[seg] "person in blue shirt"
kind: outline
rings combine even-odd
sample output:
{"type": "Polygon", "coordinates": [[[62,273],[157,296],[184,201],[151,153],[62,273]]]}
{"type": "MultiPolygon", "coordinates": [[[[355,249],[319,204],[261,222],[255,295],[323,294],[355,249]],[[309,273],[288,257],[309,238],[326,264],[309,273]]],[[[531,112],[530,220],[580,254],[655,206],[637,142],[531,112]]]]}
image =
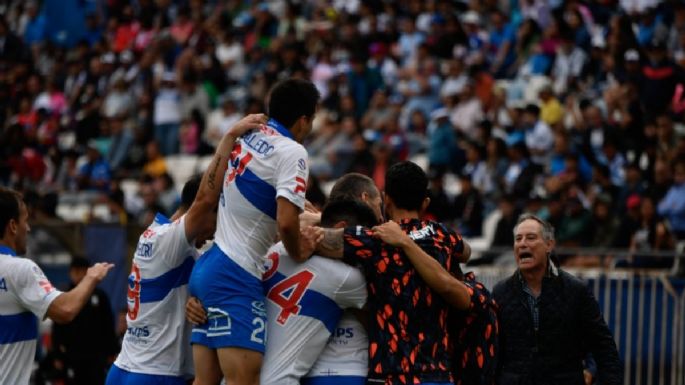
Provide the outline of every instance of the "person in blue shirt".
{"type": "Polygon", "coordinates": [[[79,171],[78,180],[79,188],[85,190],[94,190],[107,191],[112,177],[111,173],[111,169],[108,163],[101,154],[92,140],[88,144],[87,155],[88,161],[80,167],[79,171]]]}
{"type": "Polygon", "coordinates": [[[658,214],[668,220],[671,231],[677,240],[685,240],[685,159],[680,159],[675,162],[673,168],[674,182],[672,187],[668,191],[666,195],[661,201],[658,206],[658,214]]]}
{"type": "Polygon", "coordinates": [[[30,1],[26,4],[27,10],[27,14],[29,18],[26,25],[23,38],[25,43],[30,46],[36,43],[41,43],[45,40],[46,34],[46,19],[45,14],[41,12],[36,1],[30,1]]]}

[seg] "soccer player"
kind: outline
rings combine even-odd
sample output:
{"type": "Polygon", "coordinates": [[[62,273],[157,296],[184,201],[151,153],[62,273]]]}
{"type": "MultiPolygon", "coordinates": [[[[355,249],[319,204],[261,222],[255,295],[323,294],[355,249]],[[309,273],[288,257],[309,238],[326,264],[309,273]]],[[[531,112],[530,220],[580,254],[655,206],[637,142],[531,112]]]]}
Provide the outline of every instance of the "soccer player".
{"type": "Polygon", "coordinates": [[[91,295],[96,286],[114,265],[107,263],[97,263],[88,269],[84,278],[76,287],[67,292],[61,292],[55,289],[38,266],[33,261],[16,256],[26,253],[26,238],[29,230],[27,209],[20,194],[12,190],[0,188],[0,227],[2,234],[0,241],[0,384],[27,385],[30,379],[32,362],[35,355],[38,330],[38,321],[48,317],[58,323],[67,323],[74,319],[91,295]]]}
{"type": "MultiPolygon", "coordinates": [[[[269,249],[267,265],[269,268],[264,275],[264,289],[267,293],[268,339],[261,375],[261,385],[299,385],[301,377],[307,373],[324,349],[329,338],[336,333],[344,308],[361,309],[366,302],[366,283],[360,271],[339,261],[314,256],[303,263],[296,262],[287,253],[281,242],[269,249]]],[[[356,201],[337,200],[327,204],[322,215],[322,226],[341,227],[358,225],[372,226],[377,223],[375,214],[366,204],[356,201]]],[[[352,379],[345,376],[337,378],[336,383],[352,379]]],[[[358,380],[365,381],[365,375],[363,374],[358,380]]]]}
{"type": "MultiPolygon", "coordinates": [[[[371,229],[357,227],[342,229],[320,229],[310,228],[306,230],[307,238],[320,241],[316,253],[335,258],[341,258],[353,265],[359,264],[365,274],[369,296],[369,370],[367,383],[393,384],[451,384],[449,341],[447,330],[447,317],[449,304],[432,290],[418,274],[404,250],[384,243],[376,237],[371,229]]],[[[466,260],[470,254],[470,247],[452,230],[439,223],[419,220],[420,214],[427,207],[429,200],[427,193],[428,180],[422,169],[412,162],[401,162],[390,167],[386,173],[384,203],[387,216],[397,222],[419,248],[409,248],[411,253],[427,253],[449,271],[455,271],[459,261],[466,260]]],[[[464,292],[461,306],[468,306],[468,293],[464,292]]]]}
{"type": "Polygon", "coordinates": [[[470,272],[465,275],[459,270],[455,278],[434,259],[424,253],[415,252],[417,246],[395,221],[390,221],[373,228],[374,234],[387,243],[402,248],[419,274],[431,288],[453,307],[449,319],[449,330],[453,348],[452,368],[455,384],[490,385],[495,384],[495,379],[499,346],[499,329],[497,319],[497,306],[492,295],[480,282],[476,281],[474,273],[470,272]]]}
{"type": "Polygon", "coordinates": [[[128,291],[127,333],[124,338],[121,352],[110,370],[106,385],[141,385],[146,384],[185,385],[193,366],[189,342],[191,326],[186,324],[183,311],[188,295],[187,284],[198,253],[196,249],[215,233],[216,212],[223,176],[226,170],[229,156],[236,139],[250,129],[258,129],[268,120],[261,113],[247,116],[231,127],[222,139],[209,166],[202,178],[193,178],[183,186],[181,205],[169,220],[161,214],[157,214],[154,221],[141,235],[133,259],[128,291]]]}
{"type": "Polygon", "coordinates": [[[215,384],[223,374],[228,385],[244,384],[257,385],[266,341],[266,313],[261,279],[267,250],[279,235],[288,254],[296,261],[301,261],[310,256],[300,248],[300,233],[298,215],[304,207],[306,186],[308,176],[307,153],[301,143],[310,131],[320,95],[311,82],[297,79],[288,79],[275,85],[269,94],[268,109],[270,120],[262,130],[248,134],[238,141],[231,155],[229,169],[226,174],[219,211],[214,246],[198,260],[190,279],[191,294],[199,299],[206,308],[208,322],[193,329],[192,338],[196,377],[195,385],[215,384]]]}

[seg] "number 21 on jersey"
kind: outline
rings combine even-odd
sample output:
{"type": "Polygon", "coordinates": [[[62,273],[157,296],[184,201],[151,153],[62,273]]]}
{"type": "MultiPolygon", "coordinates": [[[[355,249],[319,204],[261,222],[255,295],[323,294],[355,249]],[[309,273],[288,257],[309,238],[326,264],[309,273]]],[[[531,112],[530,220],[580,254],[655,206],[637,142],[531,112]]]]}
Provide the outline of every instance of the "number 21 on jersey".
{"type": "Polygon", "coordinates": [[[290,316],[299,314],[301,309],[300,302],[308,287],[315,275],[308,270],[303,270],[279,282],[271,288],[266,296],[281,308],[281,310],[277,317],[277,322],[283,326],[290,316]]]}

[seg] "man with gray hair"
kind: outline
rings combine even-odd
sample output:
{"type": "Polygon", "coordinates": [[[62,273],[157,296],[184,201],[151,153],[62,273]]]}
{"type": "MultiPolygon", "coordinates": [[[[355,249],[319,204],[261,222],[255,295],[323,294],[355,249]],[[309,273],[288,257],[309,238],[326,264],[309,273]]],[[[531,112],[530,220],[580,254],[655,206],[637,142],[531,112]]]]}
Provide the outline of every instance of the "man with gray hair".
{"type": "Polygon", "coordinates": [[[522,214],[514,228],[514,253],[518,268],[512,276],[498,283],[492,292],[499,306],[500,348],[498,384],[503,385],[515,384],[526,385],[546,384],[579,385],[586,383],[584,376],[583,360],[590,352],[597,363],[599,380],[603,385],[623,383],[621,366],[615,342],[599,309],[598,303],[583,281],[555,267],[550,257],[555,246],[554,229],[549,223],[532,214],[522,214]]]}

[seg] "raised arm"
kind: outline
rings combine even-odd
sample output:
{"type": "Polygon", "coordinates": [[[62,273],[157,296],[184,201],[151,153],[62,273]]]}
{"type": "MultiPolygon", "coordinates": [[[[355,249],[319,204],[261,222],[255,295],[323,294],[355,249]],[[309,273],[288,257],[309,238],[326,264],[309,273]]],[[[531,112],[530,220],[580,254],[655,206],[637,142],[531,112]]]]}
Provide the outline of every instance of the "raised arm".
{"type": "Polygon", "coordinates": [[[243,118],[230,128],[222,138],[216,150],[213,158],[208,168],[205,172],[195,199],[185,218],[185,231],[186,237],[190,243],[200,234],[208,232],[214,224],[206,220],[206,214],[211,212],[217,205],[222,189],[222,182],[228,166],[230,155],[236,140],[246,132],[252,129],[257,129],[262,125],[267,123],[267,117],[263,114],[252,114],[243,118]]]}
{"type": "Polygon", "coordinates": [[[390,221],[373,228],[375,234],[386,243],[403,249],[403,250],[419,274],[426,282],[430,288],[436,292],[452,306],[461,310],[467,310],[470,305],[471,297],[468,289],[466,285],[454,277],[436,260],[430,256],[413,241],[400,227],[395,221],[390,221]]]}

